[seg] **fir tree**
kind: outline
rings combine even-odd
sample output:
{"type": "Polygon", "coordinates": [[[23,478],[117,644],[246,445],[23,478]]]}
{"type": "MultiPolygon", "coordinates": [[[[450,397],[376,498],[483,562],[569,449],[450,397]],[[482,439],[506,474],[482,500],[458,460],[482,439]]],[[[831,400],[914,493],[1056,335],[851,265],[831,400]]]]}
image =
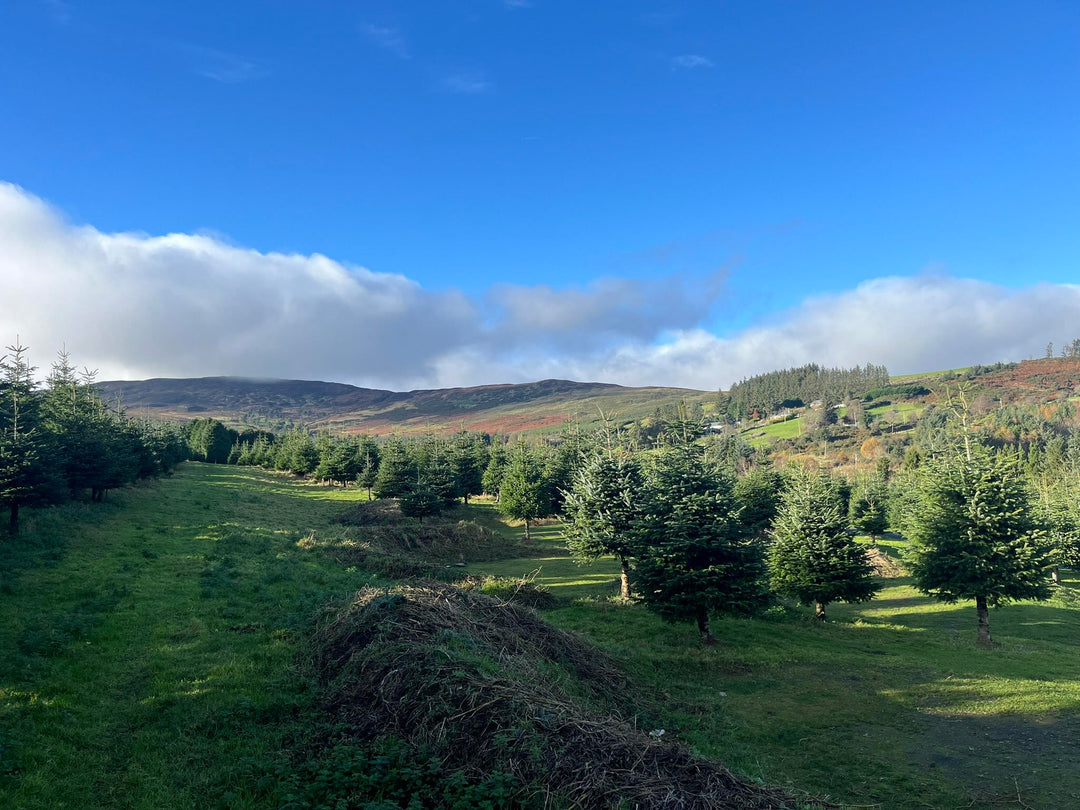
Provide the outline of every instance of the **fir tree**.
{"type": "Polygon", "coordinates": [[[482,488],[484,492],[495,496],[497,504],[500,495],[502,483],[506,471],[509,455],[505,445],[502,441],[498,439],[492,443],[488,464],[482,477],[482,488]]]}
{"type": "Polygon", "coordinates": [[[1017,459],[1002,453],[992,458],[984,448],[968,446],[966,453],[949,456],[933,464],[925,476],[920,512],[914,526],[915,551],[912,566],[917,589],[946,603],[975,599],[977,615],[977,641],[983,645],[991,645],[988,608],[1019,599],[1046,599],[1049,595],[1049,573],[1053,563],[1050,546],[1043,530],[1037,524],[1027,486],[1019,473],[1017,459]]]}
{"type": "Polygon", "coordinates": [[[33,372],[26,355],[27,349],[17,341],[15,345],[7,347],[7,354],[0,361],[0,502],[9,508],[9,532],[18,533],[20,507],[49,503],[59,499],[59,482],[51,456],[51,448],[42,427],[40,400],[36,393],[33,372]]]}
{"type": "Polygon", "coordinates": [[[826,620],[826,607],[834,601],[861,602],[872,599],[879,587],[873,580],[873,570],[863,549],[848,535],[845,511],[837,488],[826,473],[792,471],[772,532],[773,541],[768,558],[771,585],[778,593],[792,597],[802,604],[814,604],[817,619],[826,620]]]}
{"type": "Polygon", "coordinates": [[[512,519],[524,521],[526,536],[526,540],[530,540],[530,522],[550,513],[549,483],[544,465],[534,449],[524,442],[519,442],[510,454],[499,492],[498,510],[512,519]]]}
{"type": "Polygon", "coordinates": [[[668,446],[661,453],[647,483],[642,516],[635,525],[636,589],[648,607],[667,621],[696,620],[703,643],[713,645],[710,617],[716,613],[751,613],[766,604],[765,571],[761,547],[741,523],[730,476],[706,463],[698,438],[701,426],[680,418],[668,425],[668,446]]]}
{"type": "Polygon", "coordinates": [[[469,497],[483,493],[483,476],[489,462],[489,455],[486,445],[479,434],[467,432],[463,427],[453,438],[448,449],[448,460],[454,485],[454,494],[468,504],[469,497]]]}
{"type": "Polygon", "coordinates": [[[616,555],[621,565],[621,597],[630,598],[630,562],[634,553],[633,525],[640,515],[643,479],[639,465],[633,457],[597,452],[575,474],[571,489],[564,493],[563,532],[569,550],[579,561],[591,560],[606,554],[616,555]]]}
{"type": "Polygon", "coordinates": [[[378,471],[373,487],[374,493],[378,498],[388,498],[399,497],[410,490],[417,477],[415,464],[402,440],[393,437],[381,448],[378,471]]]}

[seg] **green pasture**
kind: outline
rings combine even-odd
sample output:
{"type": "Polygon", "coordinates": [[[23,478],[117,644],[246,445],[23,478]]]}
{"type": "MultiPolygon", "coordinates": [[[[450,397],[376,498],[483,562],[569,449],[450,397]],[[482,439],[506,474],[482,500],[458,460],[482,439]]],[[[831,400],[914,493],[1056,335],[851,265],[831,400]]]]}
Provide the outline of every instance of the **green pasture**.
{"type": "Polygon", "coordinates": [[[238,808],[275,806],[266,776],[282,763],[280,751],[304,731],[301,719],[310,711],[307,683],[295,673],[295,661],[321,605],[364,584],[366,575],[330,564],[322,554],[297,546],[302,538],[338,530],[330,521],[359,491],[330,490],[261,471],[187,463],[170,479],[110,495],[111,504],[67,506],[28,514],[21,535],[0,545],[0,760],[0,808],[238,808]]]}
{"type": "MultiPolygon", "coordinates": [[[[114,494],[110,503],[27,512],[23,534],[0,545],[0,808],[270,808],[279,805],[278,778],[320,721],[316,694],[304,673],[306,641],[324,606],[375,580],[370,574],[341,565],[319,547],[350,531],[332,520],[365,492],[317,486],[273,473],[188,463],[170,479],[114,494]]],[[[469,573],[534,577],[562,599],[545,617],[613,654],[641,686],[642,717],[664,729],[664,736],[725,762],[748,778],[832,798],[840,807],[900,810],[964,808],[1053,810],[1080,806],[1080,581],[1072,571],[1050,602],[1017,604],[990,611],[996,649],[977,649],[972,604],[944,605],[917,594],[905,576],[884,580],[878,598],[864,605],[830,605],[830,624],[815,624],[808,608],[781,605],[759,619],[719,618],[713,625],[718,647],[701,648],[694,626],[666,624],[640,606],[616,601],[618,565],[610,559],[579,567],[562,549],[556,522],[532,527],[536,551],[528,558],[469,564],[469,573]]],[[[480,501],[457,512],[515,541],[523,527],[506,524],[490,502],[480,501]]],[[[890,536],[878,546],[900,559],[905,541],[890,536]]]]}
{"type": "MultiPolygon", "coordinates": [[[[620,565],[612,558],[604,558],[583,564],[575,561],[567,551],[562,538],[560,524],[556,521],[544,521],[542,525],[531,527],[530,535],[537,547],[534,556],[471,564],[468,568],[470,573],[503,577],[531,579],[547,588],[558,598],[568,600],[574,599],[591,600],[614,598],[619,594],[620,565]]],[[[482,515],[488,510],[493,518],[496,514],[493,504],[480,503],[474,508],[482,515]]],[[[522,527],[503,524],[504,528],[516,532],[524,532],[522,527]]],[[[485,522],[482,516],[476,522],[485,522]]]]}
{"type": "Polygon", "coordinates": [[[802,423],[802,416],[796,417],[763,425],[758,425],[744,430],[742,434],[752,446],[756,446],[770,443],[777,440],[794,438],[801,435],[802,423]]]}

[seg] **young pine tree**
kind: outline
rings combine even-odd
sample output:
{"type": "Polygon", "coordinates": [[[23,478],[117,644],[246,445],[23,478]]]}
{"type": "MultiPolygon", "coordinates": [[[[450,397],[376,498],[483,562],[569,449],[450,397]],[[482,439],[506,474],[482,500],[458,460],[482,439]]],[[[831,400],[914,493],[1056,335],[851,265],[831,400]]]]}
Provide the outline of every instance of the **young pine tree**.
{"type": "Polygon", "coordinates": [[[568,548],[577,559],[585,561],[607,554],[615,555],[621,563],[621,595],[624,600],[630,598],[630,562],[634,554],[633,528],[641,510],[643,479],[640,467],[633,457],[596,452],[575,474],[571,488],[563,494],[563,532],[568,548]]]}
{"type": "Polygon", "coordinates": [[[29,365],[25,347],[16,342],[0,360],[0,503],[10,509],[9,532],[18,533],[20,507],[49,503],[59,498],[60,478],[53,459],[48,438],[43,430],[40,403],[33,377],[34,368],[29,365]]]}
{"type": "Polygon", "coordinates": [[[985,448],[969,445],[965,452],[927,463],[920,512],[914,524],[915,555],[911,565],[917,589],[946,603],[974,599],[977,613],[977,640],[980,645],[991,646],[988,608],[1019,599],[1046,599],[1049,595],[1053,553],[1044,532],[1037,522],[1030,494],[1018,468],[1018,459],[1002,454],[992,457],[985,448]]]}
{"type": "Polygon", "coordinates": [[[544,463],[536,451],[524,442],[519,442],[510,453],[499,492],[498,510],[512,519],[525,521],[526,540],[530,540],[530,522],[550,513],[550,487],[544,463]]]}
{"type": "Polygon", "coordinates": [[[636,558],[635,585],[647,607],[669,621],[696,620],[703,644],[713,645],[710,616],[717,613],[752,613],[768,602],[761,546],[742,523],[730,476],[707,462],[698,440],[701,427],[682,418],[669,425],[670,445],[659,454],[646,486],[641,519],[635,522],[634,543],[636,558]]]}
{"type": "Polygon", "coordinates": [[[873,572],[865,550],[848,535],[846,515],[838,489],[828,474],[798,470],[791,473],[771,534],[773,539],[768,558],[771,585],[778,593],[792,597],[802,604],[814,604],[816,617],[823,622],[826,618],[826,607],[834,601],[861,602],[872,599],[879,587],[873,580],[873,572]]]}

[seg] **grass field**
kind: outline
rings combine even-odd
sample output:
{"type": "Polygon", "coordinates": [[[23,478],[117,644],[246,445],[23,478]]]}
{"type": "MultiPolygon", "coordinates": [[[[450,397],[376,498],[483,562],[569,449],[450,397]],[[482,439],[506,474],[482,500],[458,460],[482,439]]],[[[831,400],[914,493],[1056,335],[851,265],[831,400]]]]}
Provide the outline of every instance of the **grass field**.
{"type": "MultiPolygon", "coordinates": [[[[169,480],[119,493],[113,502],[28,513],[24,533],[0,548],[0,808],[270,808],[278,804],[275,777],[320,718],[302,666],[306,640],[322,605],[372,581],[370,574],[343,568],[303,539],[345,532],[332,518],[365,493],[324,488],[265,472],[188,463],[169,480]]],[[[666,625],[639,606],[615,602],[617,567],[611,559],[580,568],[559,549],[557,524],[534,527],[538,551],[527,559],[471,564],[470,572],[520,576],[538,569],[537,580],[565,599],[545,616],[613,653],[650,694],[660,700],[664,733],[761,781],[832,797],[849,808],[1080,808],[1080,582],[1072,575],[1050,603],[1015,605],[990,612],[997,650],[976,649],[972,605],[940,605],[917,594],[905,578],[887,580],[878,600],[861,606],[832,606],[830,625],[817,625],[803,609],[777,610],[761,620],[716,620],[717,648],[703,649],[690,625],[666,625]]],[[[460,513],[511,537],[522,529],[503,524],[490,504],[479,503],[460,513]]],[[[881,545],[896,555],[903,543],[891,539],[881,545]]]]}
{"type": "Polygon", "coordinates": [[[188,463],[172,479],[114,494],[112,504],[71,506],[29,514],[21,537],[4,545],[0,607],[0,803],[3,808],[190,808],[275,806],[258,778],[279,766],[279,750],[302,731],[311,709],[305,683],[292,669],[317,609],[332,596],[347,594],[366,578],[328,564],[323,556],[298,548],[297,541],[313,532],[334,531],[331,522],[347,495],[260,472],[188,463]]]}
{"type": "Polygon", "coordinates": [[[743,431],[743,435],[752,446],[764,445],[780,439],[790,439],[801,435],[802,429],[802,416],[796,417],[763,425],[758,425],[743,431]]]}

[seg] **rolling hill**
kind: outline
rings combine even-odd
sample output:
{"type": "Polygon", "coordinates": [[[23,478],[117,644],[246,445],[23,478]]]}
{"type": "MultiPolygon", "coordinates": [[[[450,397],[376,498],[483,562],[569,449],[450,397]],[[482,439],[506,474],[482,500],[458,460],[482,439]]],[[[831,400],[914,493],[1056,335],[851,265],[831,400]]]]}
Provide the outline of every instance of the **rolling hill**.
{"type": "Polygon", "coordinates": [[[590,423],[598,421],[601,412],[621,420],[638,419],[683,401],[707,409],[716,401],[716,393],[690,389],[655,387],[633,388],[610,384],[551,380],[522,384],[508,384],[403,392],[361,388],[345,384],[313,381],[209,377],[205,378],[102,382],[98,386],[105,400],[119,403],[129,415],[181,421],[210,416],[232,425],[246,425],[281,430],[295,424],[347,433],[401,433],[458,429],[463,425],[471,430],[510,433],[556,427],[569,420],[590,423]]]}

